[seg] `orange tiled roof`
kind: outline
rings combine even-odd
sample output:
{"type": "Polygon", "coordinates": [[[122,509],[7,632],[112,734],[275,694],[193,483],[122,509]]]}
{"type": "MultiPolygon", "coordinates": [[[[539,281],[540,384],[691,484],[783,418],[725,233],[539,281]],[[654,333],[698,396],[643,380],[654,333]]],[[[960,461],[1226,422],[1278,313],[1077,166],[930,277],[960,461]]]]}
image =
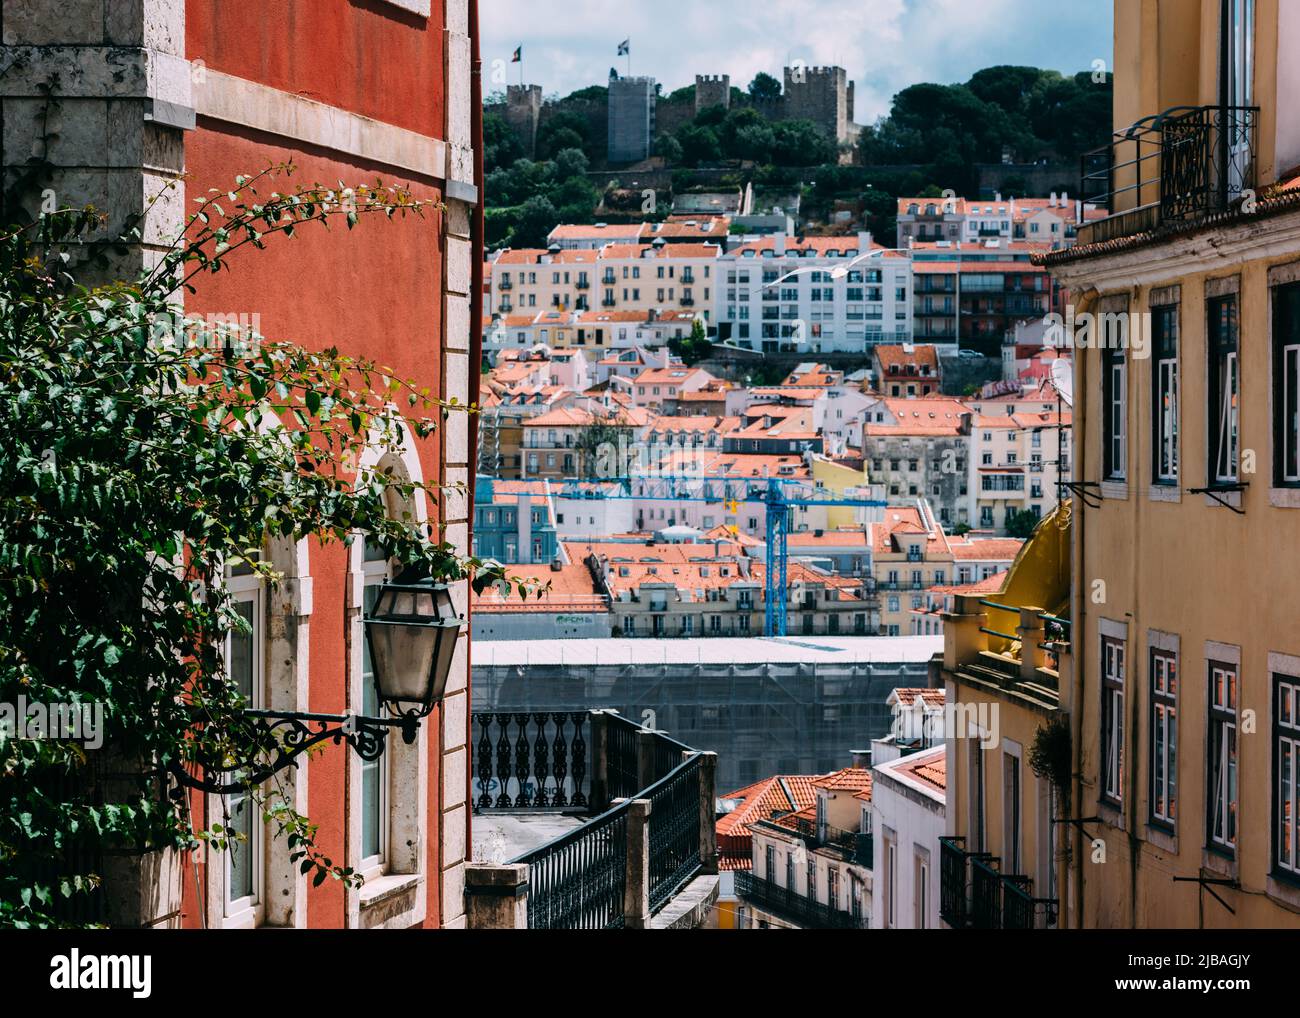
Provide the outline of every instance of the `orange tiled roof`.
{"type": "Polygon", "coordinates": [[[940,792],[946,791],[946,750],[940,747],[933,750],[919,753],[903,758],[906,762],[894,768],[899,772],[907,775],[911,778],[940,792]]]}
{"type": "Polygon", "coordinates": [[[983,561],[1014,560],[1025,542],[1017,538],[987,538],[985,539],[950,540],[949,544],[955,559],[983,561]]]}
{"type": "Polygon", "coordinates": [[[760,820],[767,820],[776,815],[815,806],[816,796],[813,786],[816,775],[778,775],[761,780],[736,791],[724,794],[721,799],[742,799],[741,804],[717,821],[716,830],[719,837],[748,834],[748,825],[760,820]]]}
{"type": "Polygon", "coordinates": [[[864,434],[868,436],[903,435],[932,435],[936,436],[960,434],[963,415],[972,413],[962,401],[948,397],[926,396],[912,398],[884,397],[880,400],[888,413],[897,423],[866,421],[864,425],[864,434]]]}
{"type": "Polygon", "coordinates": [[[872,780],[870,770],[865,768],[847,767],[816,779],[813,783],[816,788],[834,791],[851,791],[857,793],[870,791],[872,780]]]}
{"type": "Polygon", "coordinates": [[[930,367],[931,373],[927,377],[938,379],[939,359],[934,345],[924,344],[914,346],[909,349],[902,345],[888,344],[876,345],[874,350],[886,375],[892,377],[915,374],[919,376],[921,367],[930,367]],[[899,371],[891,376],[889,369],[893,366],[897,366],[899,371]]]}
{"type": "Polygon", "coordinates": [[[943,707],[946,701],[945,689],[922,687],[898,687],[893,690],[891,695],[901,703],[913,704],[918,697],[929,707],[943,707]]]}

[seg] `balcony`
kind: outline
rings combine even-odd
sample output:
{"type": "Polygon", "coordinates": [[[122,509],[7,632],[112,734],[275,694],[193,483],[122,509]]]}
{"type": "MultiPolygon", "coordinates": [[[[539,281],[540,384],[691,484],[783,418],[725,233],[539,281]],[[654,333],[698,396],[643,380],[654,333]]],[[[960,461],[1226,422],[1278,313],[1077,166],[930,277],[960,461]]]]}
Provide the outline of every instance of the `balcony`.
{"type": "Polygon", "coordinates": [[[497,285],[498,290],[505,291],[509,291],[513,289],[513,284],[509,279],[500,280],[497,285]]]}
{"type": "Polygon", "coordinates": [[[872,834],[845,830],[828,825],[818,826],[815,822],[803,819],[797,819],[793,828],[786,827],[780,828],[784,834],[792,830],[810,848],[831,849],[841,854],[849,861],[867,868],[872,867],[872,834]]]}
{"type": "Polygon", "coordinates": [[[471,721],[474,858],[466,873],[469,926],[483,928],[573,929],[632,928],[693,928],[704,920],[717,896],[717,858],[714,828],[715,754],[695,751],[663,733],[644,728],[609,710],[540,712],[473,711],[471,721]]]}
{"type": "Polygon", "coordinates": [[[1032,892],[1032,880],[1025,875],[1000,873],[998,859],[986,853],[967,852],[961,837],[940,837],[940,916],[949,926],[959,929],[1037,929],[1056,928],[1059,902],[1055,899],[1035,898],[1032,892]]]}
{"type": "Polygon", "coordinates": [[[606,307],[611,308],[616,306],[616,299],[608,297],[601,300],[602,307],[606,307]]]}
{"type": "Polygon", "coordinates": [[[841,911],[798,892],[754,875],[750,870],[735,872],[735,888],[738,896],[758,908],[782,917],[802,929],[867,929],[867,919],[862,916],[855,916],[848,911],[841,911]]]}
{"type": "Polygon", "coordinates": [[[1109,209],[1109,217],[1077,228],[1079,244],[1101,242],[1178,223],[1191,223],[1230,209],[1246,190],[1256,187],[1256,137],[1259,107],[1199,106],[1175,106],[1158,115],[1146,117],[1112,137],[1111,143],[1081,156],[1082,200],[1109,209]]]}
{"type": "Polygon", "coordinates": [[[584,277],[577,278],[575,285],[576,289],[581,290],[585,290],[589,289],[591,285],[589,280],[584,277]]]}

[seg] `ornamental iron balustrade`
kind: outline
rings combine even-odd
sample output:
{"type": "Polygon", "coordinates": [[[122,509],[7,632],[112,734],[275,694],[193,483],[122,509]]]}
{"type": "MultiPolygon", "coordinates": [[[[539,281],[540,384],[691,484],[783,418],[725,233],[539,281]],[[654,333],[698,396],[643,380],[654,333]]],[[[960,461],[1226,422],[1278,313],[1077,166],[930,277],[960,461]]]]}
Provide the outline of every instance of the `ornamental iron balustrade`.
{"type": "Polygon", "coordinates": [[[700,849],[700,757],[693,755],[649,789],[639,793],[637,797],[650,800],[649,832],[650,850],[650,909],[652,914],[658,912],[680,888],[690,881],[701,868],[700,849]]]}
{"type": "Polygon", "coordinates": [[[971,874],[970,885],[971,889],[970,926],[975,929],[1000,929],[1002,924],[1002,875],[997,868],[999,860],[992,857],[972,857],[970,861],[971,874]]]}
{"type": "Polygon", "coordinates": [[[589,812],[615,802],[582,825],[510,861],[528,866],[528,928],[533,929],[593,929],[622,927],[628,882],[628,843],[632,802],[649,799],[650,809],[645,831],[649,850],[649,908],[652,915],[661,910],[681,888],[702,870],[702,796],[712,801],[712,778],[705,782],[701,755],[686,745],[608,711],[498,712],[474,711],[471,717],[475,754],[475,812],[502,810],[589,812]]]}
{"type": "Polygon", "coordinates": [[[795,889],[781,886],[772,881],[758,877],[750,871],[738,871],[734,873],[736,894],[753,906],[804,929],[843,929],[866,928],[870,922],[861,913],[860,902],[856,916],[850,900],[849,910],[842,911],[811,898],[795,889]]]}
{"type": "Polygon", "coordinates": [[[1143,119],[1113,135],[1109,144],[1081,155],[1082,201],[1109,209],[1116,223],[1106,220],[1080,227],[1080,242],[1100,241],[1169,223],[1193,221],[1226,210],[1256,184],[1256,137],[1259,107],[1215,106],[1177,106],[1143,119]]]}
{"type": "Polygon", "coordinates": [[[630,802],[624,801],[588,823],[515,860],[528,866],[528,929],[594,929],[623,927],[627,866],[627,833],[630,802]]]}
{"type": "Polygon", "coordinates": [[[554,712],[473,712],[471,737],[476,756],[474,786],[477,792],[475,809],[566,809],[585,810],[589,805],[589,747],[586,728],[591,716],[585,711],[562,711],[554,712]]]}

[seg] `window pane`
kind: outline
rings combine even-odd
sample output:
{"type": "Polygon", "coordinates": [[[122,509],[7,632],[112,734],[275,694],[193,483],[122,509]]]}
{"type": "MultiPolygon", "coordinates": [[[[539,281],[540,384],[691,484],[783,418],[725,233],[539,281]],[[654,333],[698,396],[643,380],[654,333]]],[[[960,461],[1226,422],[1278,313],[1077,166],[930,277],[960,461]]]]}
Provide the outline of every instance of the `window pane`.
{"type": "MultiPolygon", "coordinates": [[[[361,801],[362,827],[362,839],[361,854],[364,860],[380,855],[382,850],[381,815],[383,796],[382,778],[384,756],[376,760],[362,762],[361,801]]],[[[373,678],[373,671],[368,642],[362,638],[362,714],[375,717],[380,711],[373,678]]],[[[364,589],[364,605],[367,613],[372,609],[380,588],[378,584],[369,584],[364,589]]]]}

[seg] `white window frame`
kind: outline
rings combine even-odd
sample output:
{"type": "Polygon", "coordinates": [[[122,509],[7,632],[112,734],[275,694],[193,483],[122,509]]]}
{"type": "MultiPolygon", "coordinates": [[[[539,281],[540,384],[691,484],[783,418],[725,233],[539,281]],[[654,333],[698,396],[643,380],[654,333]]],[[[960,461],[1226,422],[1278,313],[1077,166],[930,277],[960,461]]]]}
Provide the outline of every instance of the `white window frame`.
{"type": "Polygon", "coordinates": [[[1300,484],[1300,344],[1288,344],[1282,348],[1281,365],[1283,374],[1280,387],[1283,404],[1278,413],[1283,419],[1282,433],[1276,437],[1282,442],[1281,458],[1283,483],[1300,484]],[[1289,406],[1292,412],[1286,420],[1286,410],[1289,406]],[[1292,464],[1288,470],[1288,458],[1292,464]]]}
{"type": "Polygon", "coordinates": [[[1124,729],[1126,648],[1126,642],[1116,637],[1103,635],[1101,652],[1103,709],[1101,713],[1102,729],[1102,759],[1101,788],[1103,800],[1117,807],[1123,804],[1124,729]]]}
{"type": "Polygon", "coordinates": [[[1149,652],[1150,690],[1150,818],[1154,822],[1172,829],[1176,827],[1179,788],[1177,782],[1178,740],[1178,713],[1177,694],[1179,671],[1177,653],[1153,646],[1149,652]],[[1156,739],[1157,732],[1161,732],[1161,739],[1156,739]]]}
{"type": "Polygon", "coordinates": [[[1208,682],[1207,741],[1207,814],[1206,835],[1207,847],[1221,854],[1235,857],[1240,823],[1240,753],[1236,715],[1240,698],[1240,665],[1234,662],[1211,659],[1207,661],[1208,682]],[[1215,742],[1216,728],[1222,728],[1222,740],[1216,749],[1215,742]]]}
{"type": "Polygon", "coordinates": [[[1271,867],[1292,879],[1300,879],[1300,818],[1297,814],[1297,807],[1300,803],[1300,697],[1300,676],[1272,671],[1271,676],[1273,685],[1274,711],[1273,733],[1275,770],[1273,781],[1272,811],[1275,825],[1271,867]],[[1289,803],[1290,819],[1285,818],[1281,805],[1284,800],[1289,803]],[[1290,762],[1285,774],[1282,765],[1284,757],[1290,762]]]}
{"type": "MultiPolygon", "coordinates": [[[[387,872],[388,858],[391,771],[388,754],[384,753],[375,761],[361,761],[361,776],[358,788],[358,809],[361,815],[362,847],[363,853],[366,804],[365,789],[365,774],[368,768],[377,768],[379,793],[378,812],[378,852],[361,856],[357,868],[359,874],[366,880],[382,876],[387,872]]],[[[390,562],[386,559],[368,560],[363,547],[361,568],[362,578],[362,605],[364,614],[367,591],[386,582],[390,574],[390,562]]],[[[361,637],[362,641],[360,676],[362,713],[366,712],[364,706],[373,686],[373,677],[365,670],[365,661],[368,651],[366,647],[363,621],[361,637]]]]}
{"type": "MultiPolygon", "coordinates": [[[[248,841],[237,846],[231,842],[222,854],[221,907],[224,927],[260,926],[265,914],[265,867],[266,833],[260,809],[254,808],[250,824],[248,841]],[[232,851],[248,850],[252,861],[252,893],[238,898],[231,898],[232,876],[232,851]]],[[[259,574],[231,575],[227,569],[225,580],[226,591],[236,604],[252,604],[251,621],[252,666],[250,708],[262,708],[266,701],[266,585],[259,574]]],[[[213,801],[220,804],[223,828],[230,828],[229,820],[239,803],[247,803],[250,808],[255,807],[250,790],[214,797],[213,801]]],[[[228,633],[224,642],[223,656],[228,668],[234,633],[228,633]]]]}
{"type": "Polygon", "coordinates": [[[1179,422],[1178,387],[1179,365],[1178,347],[1180,339],[1179,332],[1178,307],[1159,306],[1153,309],[1153,314],[1172,312],[1173,326],[1172,355],[1158,357],[1153,364],[1156,379],[1155,456],[1153,471],[1155,482],[1165,484],[1176,484],[1179,476],[1179,422]]]}

